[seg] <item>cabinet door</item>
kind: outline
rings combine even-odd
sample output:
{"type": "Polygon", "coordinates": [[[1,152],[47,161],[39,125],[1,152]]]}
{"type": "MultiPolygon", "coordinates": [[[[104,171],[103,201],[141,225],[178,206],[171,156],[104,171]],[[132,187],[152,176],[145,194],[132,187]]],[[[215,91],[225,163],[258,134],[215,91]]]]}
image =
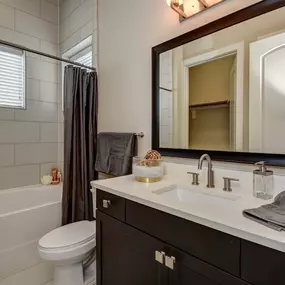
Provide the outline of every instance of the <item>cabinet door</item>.
{"type": "Polygon", "coordinates": [[[241,275],[244,280],[246,280],[252,284],[259,285],[285,285],[285,253],[266,247],[247,241],[243,240],[241,250],[242,255],[241,264],[241,275]]]}
{"type": "Polygon", "coordinates": [[[96,214],[97,220],[96,224],[97,244],[97,285],[163,285],[167,284],[167,275],[168,271],[166,267],[157,261],[155,259],[155,252],[164,250],[164,244],[156,239],[143,233],[138,230],[127,225],[99,211],[96,214]]]}
{"type": "Polygon", "coordinates": [[[170,260],[170,264],[172,263],[170,259],[167,259],[172,257],[172,260],[174,260],[174,264],[173,269],[169,269],[169,285],[233,285],[249,285],[249,283],[243,281],[234,276],[219,269],[190,255],[173,248],[171,248],[166,254],[166,259],[170,260]]]}

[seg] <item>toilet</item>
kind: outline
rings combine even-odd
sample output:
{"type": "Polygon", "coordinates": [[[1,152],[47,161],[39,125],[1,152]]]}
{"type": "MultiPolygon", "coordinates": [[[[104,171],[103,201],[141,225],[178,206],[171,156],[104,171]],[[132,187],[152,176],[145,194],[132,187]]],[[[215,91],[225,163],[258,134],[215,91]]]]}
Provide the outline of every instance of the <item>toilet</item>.
{"type": "Polygon", "coordinates": [[[96,266],[95,265],[95,249],[96,245],[95,232],[96,226],[95,222],[84,221],[80,221],[57,228],[44,236],[39,240],[38,247],[39,253],[42,259],[53,263],[55,268],[54,279],[54,285],[94,285],[96,280],[95,279],[96,266]]]}

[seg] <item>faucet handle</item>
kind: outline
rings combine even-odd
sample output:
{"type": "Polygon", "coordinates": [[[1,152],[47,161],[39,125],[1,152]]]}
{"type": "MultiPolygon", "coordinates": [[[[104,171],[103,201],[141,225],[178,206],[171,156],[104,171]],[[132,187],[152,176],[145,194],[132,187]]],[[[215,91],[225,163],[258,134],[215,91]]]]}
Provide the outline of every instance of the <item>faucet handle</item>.
{"type": "Polygon", "coordinates": [[[187,174],[191,174],[192,176],[192,185],[199,185],[199,173],[195,172],[187,172],[187,174]]]}
{"type": "Polygon", "coordinates": [[[231,185],[231,181],[238,181],[240,180],[236,178],[224,177],[223,176],[224,182],[224,186],[223,190],[227,192],[231,192],[232,190],[231,185]]]}

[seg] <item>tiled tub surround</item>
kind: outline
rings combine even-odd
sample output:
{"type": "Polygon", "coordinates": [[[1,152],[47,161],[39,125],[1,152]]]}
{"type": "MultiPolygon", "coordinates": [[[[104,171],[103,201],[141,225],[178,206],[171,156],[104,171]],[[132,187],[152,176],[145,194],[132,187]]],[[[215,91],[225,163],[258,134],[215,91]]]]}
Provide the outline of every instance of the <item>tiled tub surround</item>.
{"type": "MultiPolygon", "coordinates": [[[[271,202],[271,200],[266,201],[254,198],[252,194],[253,184],[252,171],[255,167],[248,167],[248,171],[232,170],[219,168],[214,165],[215,177],[215,188],[206,190],[211,194],[211,192],[221,195],[235,195],[241,197],[235,202],[224,199],[220,199],[217,204],[217,198],[213,198],[211,203],[211,196],[208,196],[205,202],[202,196],[197,203],[184,203],[167,199],[151,192],[166,189],[175,185],[180,185],[183,187],[193,187],[191,176],[187,174],[187,171],[197,172],[197,165],[190,165],[171,163],[165,163],[166,174],[163,180],[157,183],[147,184],[136,182],[133,176],[126,176],[107,180],[95,181],[91,182],[92,187],[100,189],[122,197],[168,213],[238,237],[281,251],[285,252],[285,232],[279,232],[275,231],[243,217],[242,212],[244,209],[256,207],[271,202]],[[237,178],[241,181],[232,183],[233,193],[225,193],[223,190],[223,177],[237,178]]],[[[285,180],[285,176],[274,174],[274,185],[275,195],[284,190],[285,180]]],[[[200,176],[200,185],[196,189],[197,193],[205,188],[206,182],[206,165],[200,176]]]]}
{"type": "Polygon", "coordinates": [[[38,241],[43,235],[56,228],[61,225],[61,206],[62,184],[54,186],[44,186],[40,185],[23,187],[0,191],[0,227],[1,231],[0,256],[0,285],[15,285],[19,284],[26,285],[42,285],[49,281],[53,278],[53,269],[50,264],[41,261],[38,253],[37,246],[38,241]]]}
{"type": "MultiPolygon", "coordinates": [[[[58,111],[61,98],[59,90],[59,63],[50,59],[29,53],[26,53],[26,73],[27,79],[26,84],[27,110],[17,110],[0,108],[0,190],[28,185],[38,184],[42,175],[49,173],[52,167],[59,167],[58,147],[61,142],[61,138],[58,125],[59,121],[58,111]]],[[[0,37],[1,39],[54,55],[58,55],[58,18],[59,8],[57,1],[41,0],[0,0],[0,37]]]]}
{"type": "Polygon", "coordinates": [[[62,54],[78,44],[83,40],[92,35],[93,35],[93,57],[97,56],[97,46],[96,42],[97,34],[97,0],[73,0],[75,1],[62,0],[60,6],[60,50],[62,54]]]}

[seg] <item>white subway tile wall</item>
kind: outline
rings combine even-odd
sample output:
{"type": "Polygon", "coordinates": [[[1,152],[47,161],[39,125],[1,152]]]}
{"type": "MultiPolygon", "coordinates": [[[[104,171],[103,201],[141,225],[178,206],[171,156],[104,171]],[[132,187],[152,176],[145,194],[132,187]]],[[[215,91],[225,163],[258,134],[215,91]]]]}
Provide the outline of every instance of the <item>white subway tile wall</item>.
{"type": "Polygon", "coordinates": [[[37,164],[49,162],[53,162],[53,161],[57,160],[57,143],[27,143],[25,144],[16,144],[15,147],[15,164],[18,165],[37,164]]]}
{"type": "Polygon", "coordinates": [[[40,171],[38,163],[33,165],[12,166],[10,167],[1,167],[0,169],[0,173],[1,189],[6,189],[19,187],[25,185],[35,185],[39,183],[39,181],[40,171]]]}
{"type": "Polygon", "coordinates": [[[59,15],[59,13],[58,6],[51,2],[46,1],[42,1],[41,4],[41,13],[42,19],[50,22],[54,24],[58,25],[59,15]]]}
{"type": "Polygon", "coordinates": [[[9,166],[13,165],[15,160],[14,150],[14,146],[11,144],[0,144],[0,167],[9,166]]]}
{"type": "Polygon", "coordinates": [[[39,101],[40,97],[40,81],[36,79],[27,78],[26,83],[27,99],[30,100],[34,100],[39,101]]]}
{"type": "MultiPolygon", "coordinates": [[[[27,84],[26,88],[27,104],[26,110],[17,110],[0,108],[0,190],[20,186],[39,183],[42,175],[50,173],[49,166],[62,168],[63,162],[63,142],[64,132],[60,78],[61,72],[61,66],[57,61],[27,52],[26,58],[27,68],[27,84]],[[16,178],[11,178],[21,171],[30,177],[20,175],[16,178]]],[[[89,36],[93,34],[93,56],[94,66],[97,66],[97,0],[0,0],[0,39],[1,39],[54,55],[61,55],[66,51],[76,45],[89,36]]]]}
{"type": "Polygon", "coordinates": [[[14,9],[9,7],[5,5],[0,4],[0,25],[2,26],[10,29],[14,29],[14,9]]]}
{"type": "Polygon", "coordinates": [[[41,123],[40,126],[40,141],[43,142],[48,142],[55,143],[59,142],[58,131],[59,126],[58,123],[41,123]]]}
{"type": "Polygon", "coordinates": [[[94,66],[97,62],[97,0],[63,0],[60,5],[60,49],[62,54],[82,41],[91,35],[93,35],[93,60],[94,66]]]}
{"type": "Polygon", "coordinates": [[[5,120],[14,120],[14,109],[12,109],[0,108],[0,121],[5,120]]]}
{"type": "Polygon", "coordinates": [[[58,84],[56,83],[41,81],[40,86],[40,99],[41,101],[48,102],[57,103],[59,99],[58,96],[58,84]]]}
{"type": "Polygon", "coordinates": [[[57,41],[57,36],[58,26],[55,24],[49,22],[42,19],[21,11],[17,10],[16,9],[15,16],[15,29],[20,32],[51,42],[56,43],[57,41]]]}
{"type": "MultiPolygon", "coordinates": [[[[26,57],[26,73],[27,77],[26,88],[27,106],[26,110],[17,110],[0,108],[0,190],[29,185],[39,184],[41,176],[50,173],[51,168],[60,166],[58,153],[59,145],[58,109],[61,98],[61,89],[58,89],[60,62],[27,52],[26,57]]],[[[58,50],[59,24],[59,1],[55,0],[0,0],[0,39],[11,42],[54,55],[60,55],[58,50]]]]}

